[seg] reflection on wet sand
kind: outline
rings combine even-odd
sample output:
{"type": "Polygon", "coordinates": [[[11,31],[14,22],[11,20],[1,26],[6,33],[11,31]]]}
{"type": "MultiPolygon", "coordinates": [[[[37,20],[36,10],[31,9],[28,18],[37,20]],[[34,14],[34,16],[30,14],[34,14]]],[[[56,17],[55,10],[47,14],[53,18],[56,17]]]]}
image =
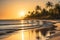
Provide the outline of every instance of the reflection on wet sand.
{"type": "Polygon", "coordinates": [[[8,35],[8,37],[1,39],[4,40],[45,40],[46,39],[41,33],[41,32],[36,30],[36,29],[31,30],[31,29],[27,30],[21,30],[14,33],[11,34],[13,35],[8,35]]]}
{"type": "MultiPolygon", "coordinates": [[[[27,27],[26,26],[27,30],[25,28],[24,30],[25,26],[22,30],[13,30],[13,33],[10,29],[10,31],[6,30],[7,31],[6,34],[9,34],[4,36],[8,36],[2,39],[0,39],[1,40],[48,40],[49,38],[50,35],[51,37],[50,33],[52,30],[52,29],[48,27],[49,23],[50,24],[49,22],[48,25],[46,25],[46,22],[45,25],[41,25],[44,26],[44,27],[33,28],[34,26],[32,28],[34,29],[27,29],[29,28],[31,27],[27,27]],[[10,33],[11,33],[11,34],[10,35],[10,33]]],[[[24,25],[24,22],[21,22],[24,27],[23,23],[24,25]]],[[[40,27],[39,23],[38,24],[40,27]]],[[[26,23],[25,22],[25,24],[26,24],[26,23]]],[[[35,24],[34,23],[34,25],[35,25],[35,24]]],[[[52,26],[53,26],[53,25],[52,24],[52,26]]]]}

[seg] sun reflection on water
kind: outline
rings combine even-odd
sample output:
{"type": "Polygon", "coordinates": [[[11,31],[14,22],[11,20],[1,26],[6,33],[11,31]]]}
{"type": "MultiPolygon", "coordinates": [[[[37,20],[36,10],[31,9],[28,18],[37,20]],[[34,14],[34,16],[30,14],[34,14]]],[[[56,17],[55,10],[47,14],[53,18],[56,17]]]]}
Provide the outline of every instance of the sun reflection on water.
{"type": "Polygon", "coordinates": [[[24,40],[24,30],[22,30],[21,34],[22,32],[22,40],[24,40]]]}

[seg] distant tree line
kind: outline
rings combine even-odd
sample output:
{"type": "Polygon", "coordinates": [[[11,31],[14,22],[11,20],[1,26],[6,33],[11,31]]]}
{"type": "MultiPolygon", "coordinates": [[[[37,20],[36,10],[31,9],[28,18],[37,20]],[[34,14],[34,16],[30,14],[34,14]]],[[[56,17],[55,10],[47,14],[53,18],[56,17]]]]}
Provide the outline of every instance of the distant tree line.
{"type": "Polygon", "coordinates": [[[31,13],[30,10],[28,13],[30,14],[26,16],[28,17],[25,18],[29,18],[40,19],[60,19],[60,3],[57,3],[53,5],[53,3],[48,1],[46,4],[46,7],[42,9],[38,4],[35,9],[35,11],[34,9],[31,13]]]}

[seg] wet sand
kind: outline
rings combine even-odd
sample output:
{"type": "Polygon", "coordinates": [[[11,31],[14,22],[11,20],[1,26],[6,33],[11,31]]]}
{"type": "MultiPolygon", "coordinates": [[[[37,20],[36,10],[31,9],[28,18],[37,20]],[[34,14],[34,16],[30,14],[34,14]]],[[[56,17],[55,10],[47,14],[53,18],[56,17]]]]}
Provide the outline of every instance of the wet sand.
{"type": "Polygon", "coordinates": [[[60,40],[60,32],[56,33],[55,36],[54,34],[50,40],[60,40]]]}
{"type": "Polygon", "coordinates": [[[56,23],[58,24],[54,24],[57,26],[56,30],[57,28],[58,32],[56,32],[56,34],[52,36],[53,37],[49,40],[60,40],[60,23],[56,23]]]}

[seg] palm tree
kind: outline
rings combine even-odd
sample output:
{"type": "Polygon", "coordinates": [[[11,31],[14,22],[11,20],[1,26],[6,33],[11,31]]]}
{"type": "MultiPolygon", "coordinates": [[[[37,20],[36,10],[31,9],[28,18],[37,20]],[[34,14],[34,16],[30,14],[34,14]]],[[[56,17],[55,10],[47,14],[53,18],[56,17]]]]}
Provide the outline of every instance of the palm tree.
{"type": "Polygon", "coordinates": [[[50,17],[49,18],[53,19],[54,12],[53,14],[54,9],[49,9],[49,15],[50,17]]]}
{"type": "Polygon", "coordinates": [[[42,18],[47,18],[48,14],[48,11],[44,8],[41,12],[42,18]]]}
{"type": "Polygon", "coordinates": [[[60,4],[58,2],[56,5],[55,3],[55,8],[54,8],[56,16],[56,18],[60,18],[60,4]]]}
{"type": "Polygon", "coordinates": [[[60,4],[58,3],[59,4],[55,4],[55,9],[56,9],[60,11],[60,4]]]}
{"type": "Polygon", "coordinates": [[[41,8],[38,4],[35,9],[35,12],[38,13],[41,9],[41,8]]]}
{"type": "Polygon", "coordinates": [[[51,7],[52,9],[53,3],[48,1],[46,4],[46,7],[50,9],[51,7]]]}
{"type": "Polygon", "coordinates": [[[53,14],[53,10],[52,6],[53,8],[53,3],[48,1],[46,4],[46,6],[48,10],[49,19],[50,17],[51,19],[53,14]]]}
{"type": "Polygon", "coordinates": [[[40,17],[41,8],[38,4],[35,9],[35,15],[37,18],[41,18],[40,17]]]}
{"type": "Polygon", "coordinates": [[[41,7],[38,5],[37,5],[35,10],[41,10],[41,7]]]}

